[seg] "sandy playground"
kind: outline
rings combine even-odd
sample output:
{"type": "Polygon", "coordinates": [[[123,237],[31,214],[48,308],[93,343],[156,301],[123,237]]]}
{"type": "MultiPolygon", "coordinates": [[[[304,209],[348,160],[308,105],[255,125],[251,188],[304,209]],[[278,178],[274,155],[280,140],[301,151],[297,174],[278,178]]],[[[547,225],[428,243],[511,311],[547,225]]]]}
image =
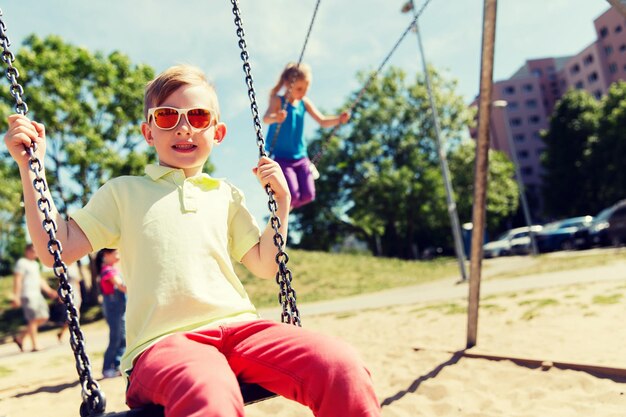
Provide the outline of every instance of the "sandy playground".
{"type": "MultiPolygon", "coordinates": [[[[626,417],[626,379],[598,377],[583,371],[523,366],[512,362],[462,357],[453,353],[465,347],[467,322],[465,310],[467,286],[442,281],[436,284],[440,295],[430,300],[398,303],[384,294],[372,297],[378,304],[365,304],[328,313],[318,307],[308,314],[306,303],[300,306],[305,327],[341,337],[356,346],[369,365],[385,417],[434,416],[497,417],[581,416],[626,417]]],[[[626,369],[626,295],[626,262],[611,266],[544,274],[539,276],[510,279],[510,284],[486,277],[482,285],[477,345],[471,352],[530,358],[545,361],[573,362],[626,369]]],[[[73,358],[67,342],[59,344],[53,331],[42,335],[43,351],[23,354],[11,343],[0,346],[0,417],[77,417],[80,395],[73,358]]],[[[246,416],[267,417],[279,415],[284,417],[313,416],[308,409],[281,397],[246,407],[246,416]]],[[[87,349],[98,377],[107,335],[106,325],[102,322],[84,327],[88,343],[87,349]]],[[[107,412],[124,410],[124,385],[121,378],[99,381],[107,397],[107,412]]],[[[418,293],[420,286],[406,289],[418,293]]]]}

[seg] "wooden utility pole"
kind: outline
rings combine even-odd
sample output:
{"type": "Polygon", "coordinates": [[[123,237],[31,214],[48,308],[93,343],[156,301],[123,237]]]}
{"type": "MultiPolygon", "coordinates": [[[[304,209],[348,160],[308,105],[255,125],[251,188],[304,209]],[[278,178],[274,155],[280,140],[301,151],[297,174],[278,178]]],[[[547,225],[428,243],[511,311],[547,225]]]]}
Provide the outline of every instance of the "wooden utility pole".
{"type": "Polygon", "coordinates": [[[478,115],[478,135],[476,143],[475,175],[474,182],[473,222],[471,246],[470,273],[468,308],[468,327],[466,348],[470,348],[476,345],[477,336],[478,316],[482,259],[483,255],[483,240],[485,225],[489,140],[489,131],[491,112],[495,34],[497,0],[484,0],[483,30],[482,43],[479,104],[478,115]]]}

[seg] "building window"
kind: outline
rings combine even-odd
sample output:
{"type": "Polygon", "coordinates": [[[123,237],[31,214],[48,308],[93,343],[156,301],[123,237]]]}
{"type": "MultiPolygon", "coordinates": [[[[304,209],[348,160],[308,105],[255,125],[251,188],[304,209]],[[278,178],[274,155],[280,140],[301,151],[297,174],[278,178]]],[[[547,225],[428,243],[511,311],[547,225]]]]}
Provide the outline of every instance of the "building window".
{"type": "Polygon", "coordinates": [[[525,140],[525,135],[521,133],[513,135],[513,137],[514,141],[518,143],[523,143],[525,140]]]}
{"type": "Polygon", "coordinates": [[[592,83],[598,80],[598,76],[597,72],[593,71],[587,78],[589,83],[592,83]]]}
{"type": "Polygon", "coordinates": [[[529,176],[533,174],[533,168],[531,167],[522,167],[521,170],[523,176],[529,176]]]}
{"type": "Polygon", "coordinates": [[[594,97],[599,100],[602,96],[602,91],[600,90],[596,90],[594,93],[594,97]]]}
{"type": "Polygon", "coordinates": [[[582,89],[584,88],[584,84],[583,81],[578,81],[577,83],[576,81],[575,88],[578,89],[582,89]]]}
{"type": "Polygon", "coordinates": [[[534,131],[533,134],[533,138],[536,139],[540,140],[542,139],[541,137],[541,133],[538,131],[534,131]]]}
{"type": "Polygon", "coordinates": [[[528,159],[529,155],[529,152],[526,150],[522,150],[517,152],[517,155],[519,159],[528,159]]]}
{"type": "Polygon", "coordinates": [[[522,124],[522,119],[520,118],[513,118],[509,120],[511,121],[510,122],[511,126],[515,126],[515,127],[523,125],[522,124]]]}
{"type": "Polygon", "coordinates": [[[525,92],[529,92],[533,91],[533,85],[531,84],[524,84],[523,87],[522,87],[525,92]]]}
{"type": "Polygon", "coordinates": [[[533,70],[532,71],[533,76],[539,77],[543,76],[541,75],[543,74],[541,69],[538,68],[533,70]]]}
{"type": "Polygon", "coordinates": [[[504,87],[504,94],[508,94],[510,95],[515,93],[515,87],[513,86],[508,86],[504,87]]]}
{"type": "Polygon", "coordinates": [[[594,59],[592,54],[588,54],[584,59],[583,62],[585,66],[589,65],[589,64],[593,63],[594,59]]]}
{"type": "Polygon", "coordinates": [[[618,70],[617,64],[615,63],[611,63],[609,66],[609,71],[611,74],[615,74],[618,70]]]}
{"type": "Polygon", "coordinates": [[[606,45],[604,49],[606,56],[610,56],[613,52],[613,47],[610,45],[606,45]]]}
{"type": "Polygon", "coordinates": [[[600,38],[604,38],[608,35],[608,31],[607,27],[602,27],[599,31],[600,38]]]}
{"type": "Polygon", "coordinates": [[[536,108],[537,106],[537,100],[533,99],[528,99],[530,100],[526,100],[525,104],[527,108],[536,108]]]}
{"type": "Polygon", "coordinates": [[[626,51],[626,44],[622,44],[621,46],[620,44],[619,51],[622,52],[626,51]]]}
{"type": "MultiPolygon", "coordinates": [[[[580,65],[577,63],[570,67],[570,74],[576,74],[580,72],[580,65]]],[[[626,46],[625,44],[624,46],[626,46]]]]}
{"type": "Polygon", "coordinates": [[[528,121],[532,124],[538,124],[540,121],[541,120],[539,116],[535,115],[528,117],[528,121]]]}
{"type": "Polygon", "coordinates": [[[514,101],[511,101],[510,103],[509,101],[507,106],[509,110],[515,110],[519,108],[518,102],[514,101]]]}
{"type": "Polygon", "coordinates": [[[623,26],[619,25],[615,27],[615,33],[620,33],[622,31],[622,27],[623,26]]]}

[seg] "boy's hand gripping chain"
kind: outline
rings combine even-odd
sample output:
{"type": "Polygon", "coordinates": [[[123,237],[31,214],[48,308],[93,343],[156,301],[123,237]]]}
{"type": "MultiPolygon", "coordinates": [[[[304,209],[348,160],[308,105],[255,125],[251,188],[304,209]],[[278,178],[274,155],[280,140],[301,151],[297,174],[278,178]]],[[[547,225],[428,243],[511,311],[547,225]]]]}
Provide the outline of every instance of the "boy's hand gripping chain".
{"type": "MultiPolygon", "coordinates": [[[[281,223],[276,213],[277,209],[277,204],[274,198],[274,194],[268,184],[265,188],[269,198],[268,206],[271,213],[271,218],[270,223],[275,232],[274,239],[274,243],[278,251],[275,259],[278,266],[278,271],[276,275],[276,281],[280,287],[279,298],[282,307],[281,320],[284,323],[289,323],[294,325],[301,326],[301,322],[298,309],[296,305],[296,293],[291,286],[292,278],[292,274],[286,265],[289,259],[287,253],[283,250],[285,241],[279,230],[281,223]]],[[[256,132],[257,142],[260,156],[267,156],[265,149],[265,142],[263,136],[258,109],[249,60],[249,55],[247,51],[240,11],[237,0],[231,0],[233,13],[235,17],[234,21],[237,28],[238,44],[241,50],[240,56],[243,62],[243,68],[245,75],[245,81],[248,88],[248,96],[250,100],[254,126],[256,132]]]]}
{"type": "MultiPolygon", "coordinates": [[[[53,271],[60,284],[58,290],[59,297],[65,304],[67,313],[66,320],[69,326],[71,347],[74,353],[77,371],[80,381],[83,401],[80,407],[80,413],[81,417],[100,415],[105,411],[106,400],[91,372],[91,367],[89,359],[85,351],[84,336],[80,328],[78,317],[78,312],[73,302],[73,290],[67,279],[67,266],[61,259],[62,247],[61,243],[56,237],[57,225],[50,215],[52,210],[50,200],[45,196],[48,189],[46,181],[40,173],[43,168],[42,164],[35,154],[37,148],[35,143],[30,147],[24,148],[29,156],[29,168],[35,175],[33,182],[34,189],[40,194],[37,204],[40,211],[44,214],[43,227],[49,236],[48,251],[54,258],[53,271]]],[[[10,91],[16,102],[15,111],[25,116],[28,111],[28,107],[22,98],[23,88],[18,82],[19,72],[13,65],[15,57],[9,49],[10,41],[6,33],[6,26],[2,18],[2,12],[0,9],[0,43],[2,47],[2,59],[7,66],[6,75],[11,84],[10,91]]]]}

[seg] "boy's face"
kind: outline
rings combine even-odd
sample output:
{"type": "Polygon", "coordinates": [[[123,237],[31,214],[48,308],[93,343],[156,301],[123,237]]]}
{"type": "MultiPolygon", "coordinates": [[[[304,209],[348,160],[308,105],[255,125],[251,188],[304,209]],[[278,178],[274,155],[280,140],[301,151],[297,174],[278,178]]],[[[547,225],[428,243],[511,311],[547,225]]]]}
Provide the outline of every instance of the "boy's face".
{"type": "MultiPolygon", "coordinates": [[[[212,120],[209,127],[199,130],[190,126],[185,114],[181,114],[177,125],[169,130],[163,130],[155,124],[154,117],[150,117],[148,122],[142,123],[142,132],[146,141],[150,146],[154,146],[158,155],[160,165],[176,168],[183,169],[187,178],[199,174],[210,155],[214,144],[222,141],[226,133],[226,125],[212,120]]],[[[155,107],[168,107],[179,109],[201,108],[210,110],[214,115],[216,108],[216,98],[214,92],[204,85],[187,85],[179,88],[155,107]]]]}

